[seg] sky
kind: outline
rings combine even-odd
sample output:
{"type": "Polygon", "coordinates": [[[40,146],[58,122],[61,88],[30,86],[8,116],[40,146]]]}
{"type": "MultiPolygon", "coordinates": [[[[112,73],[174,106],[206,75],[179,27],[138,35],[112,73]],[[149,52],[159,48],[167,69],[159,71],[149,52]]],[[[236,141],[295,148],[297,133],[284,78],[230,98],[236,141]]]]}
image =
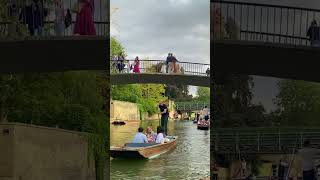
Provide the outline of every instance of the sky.
{"type": "MultiPolygon", "coordinates": [[[[165,59],[168,53],[171,52],[176,56],[178,60],[187,62],[210,63],[210,4],[209,0],[110,0],[111,10],[111,26],[110,31],[111,35],[121,42],[125,49],[129,59],[134,59],[137,55],[141,58],[146,57],[150,59],[165,59]]],[[[194,96],[196,87],[190,87],[190,91],[194,96]]]]}

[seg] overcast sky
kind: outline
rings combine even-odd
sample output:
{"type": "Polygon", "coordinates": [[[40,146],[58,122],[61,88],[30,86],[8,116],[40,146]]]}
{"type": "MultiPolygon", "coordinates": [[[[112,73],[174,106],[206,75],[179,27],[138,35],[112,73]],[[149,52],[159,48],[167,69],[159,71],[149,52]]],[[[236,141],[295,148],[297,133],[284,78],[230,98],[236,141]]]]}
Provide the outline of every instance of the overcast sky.
{"type": "MultiPolygon", "coordinates": [[[[181,61],[204,63],[210,63],[210,24],[209,20],[210,4],[209,0],[111,0],[111,13],[114,8],[119,8],[111,16],[111,27],[110,31],[112,36],[116,37],[124,46],[129,58],[133,58],[138,55],[140,58],[147,57],[151,59],[165,59],[168,53],[171,52],[181,61]]],[[[193,86],[190,90],[194,95],[195,91],[193,86]]]]}

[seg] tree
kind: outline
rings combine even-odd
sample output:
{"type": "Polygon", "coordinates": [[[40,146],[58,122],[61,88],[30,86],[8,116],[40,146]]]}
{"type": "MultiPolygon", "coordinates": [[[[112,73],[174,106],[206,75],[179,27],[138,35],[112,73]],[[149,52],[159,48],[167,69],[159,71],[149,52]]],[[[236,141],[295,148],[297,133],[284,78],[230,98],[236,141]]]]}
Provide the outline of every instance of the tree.
{"type": "Polygon", "coordinates": [[[210,88],[204,87],[198,87],[197,90],[197,97],[195,99],[198,101],[206,102],[210,102],[210,88]]]}
{"type": "Polygon", "coordinates": [[[320,123],[315,117],[319,117],[320,113],[320,84],[311,82],[292,80],[283,80],[278,83],[279,89],[279,93],[276,97],[274,101],[278,108],[277,112],[278,112],[279,123],[286,126],[290,125],[297,126],[303,125],[304,126],[315,125],[319,125],[320,123]]]}
{"type": "Polygon", "coordinates": [[[112,59],[111,57],[115,55],[118,55],[122,53],[125,53],[124,47],[122,46],[120,42],[113,37],[111,37],[110,42],[110,59],[112,59]]]}
{"type": "Polygon", "coordinates": [[[246,126],[247,122],[251,121],[248,116],[248,110],[254,106],[251,103],[252,95],[251,91],[254,85],[252,77],[246,75],[242,75],[230,74],[225,77],[223,84],[219,84],[215,83],[213,93],[214,91],[213,103],[214,107],[213,108],[215,116],[215,120],[216,126],[227,127],[246,126]]]}
{"type": "Polygon", "coordinates": [[[188,86],[184,85],[166,85],[165,90],[165,96],[169,97],[169,98],[174,100],[177,101],[188,101],[192,100],[192,95],[189,95],[189,91],[188,86]]]}
{"type": "Polygon", "coordinates": [[[146,84],[141,85],[139,84],[133,84],[129,85],[116,85],[112,86],[111,91],[111,95],[112,99],[117,100],[126,101],[139,104],[139,107],[141,112],[148,112],[149,114],[153,114],[157,112],[158,110],[158,103],[166,99],[167,98],[163,96],[164,94],[164,85],[146,84]]]}

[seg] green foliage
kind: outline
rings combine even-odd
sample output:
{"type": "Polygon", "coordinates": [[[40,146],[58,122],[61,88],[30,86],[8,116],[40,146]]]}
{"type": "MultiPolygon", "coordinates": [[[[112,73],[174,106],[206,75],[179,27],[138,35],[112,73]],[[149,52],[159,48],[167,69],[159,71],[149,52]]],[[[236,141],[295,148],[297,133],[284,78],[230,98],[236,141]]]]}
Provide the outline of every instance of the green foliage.
{"type": "Polygon", "coordinates": [[[224,84],[220,85],[215,84],[214,89],[214,97],[213,108],[216,120],[216,127],[247,127],[249,126],[254,127],[263,126],[267,124],[264,107],[260,105],[255,105],[251,103],[252,97],[252,89],[254,85],[252,77],[245,75],[230,75],[225,77],[224,84]]]}
{"type": "Polygon", "coordinates": [[[111,58],[111,57],[115,55],[119,55],[121,53],[125,53],[124,48],[118,40],[117,40],[113,37],[111,37],[110,42],[110,60],[111,58]]]}
{"type": "Polygon", "coordinates": [[[146,112],[150,114],[154,114],[158,112],[158,103],[166,99],[163,95],[165,90],[164,85],[152,84],[132,84],[130,85],[115,85],[111,87],[111,98],[115,100],[126,101],[139,104],[138,106],[141,113],[146,112]]]}
{"type": "Polygon", "coordinates": [[[28,123],[50,127],[57,127],[69,130],[88,132],[92,134],[90,140],[92,145],[91,148],[95,159],[99,165],[96,169],[100,171],[97,174],[98,179],[103,179],[103,177],[98,175],[103,168],[101,163],[102,159],[105,160],[109,135],[108,130],[108,124],[106,119],[107,115],[103,107],[105,99],[105,88],[107,87],[106,80],[102,79],[103,75],[101,73],[84,71],[52,73],[13,75],[6,75],[0,76],[0,107],[1,117],[0,121],[4,121],[28,123]]]}
{"type": "Polygon", "coordinates": [[[191,101],[192,99],[192,95],[189,95],[189,91],[188,86],[184,85],[166,85],[165,90],[165,96],[166,96],[175,101],[191,101]]]}
{"type": "Polygon", "coordinates": [[[276,117],[281,126],[309,126],[320,125],[320,123],[315,117],[320,117],[320,84],[311,82],[292,80],[283,80],[278,83],[280,92],[274,100],[275,104],[280,108],[275,112],[277,116],[276,117]]]}
{"type": "Polygon", "coordinates": [[[210,88],[204,87],[198,87],[197,90],[197,97],[193,99],[195,100],[203,102],[210,102],[210,88]]]}

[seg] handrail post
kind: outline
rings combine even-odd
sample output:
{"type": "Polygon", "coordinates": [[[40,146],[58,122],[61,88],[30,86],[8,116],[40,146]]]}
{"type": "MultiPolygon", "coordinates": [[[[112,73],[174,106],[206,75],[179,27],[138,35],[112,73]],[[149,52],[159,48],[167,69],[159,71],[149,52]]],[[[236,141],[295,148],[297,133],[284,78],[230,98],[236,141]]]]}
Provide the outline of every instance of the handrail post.
{"type": "Polygon", "coordinates": [[[239,147],[239,133],[237,131],[236,136],[236,151],[238,152],[240,148],[239,147]]]}
{"type": "Polygon", "coordinates": [[[302,148],[303,138],[303,131],[300,131],[300,148],[302,148]]]}
{"type": "Polygon", "coordinates": [[[279,127],[278,134],[278,142],[279,148],[278,146],[279,153],[281,150],[281,142],[280,138],[281,140],[280,129],[279,127]]]}
{"type": "Polygon", "coordinates": [[[257,142],[258,146],[257,148],[259,153],[260,151],[260,132],[258,132],[257,142]]]}

